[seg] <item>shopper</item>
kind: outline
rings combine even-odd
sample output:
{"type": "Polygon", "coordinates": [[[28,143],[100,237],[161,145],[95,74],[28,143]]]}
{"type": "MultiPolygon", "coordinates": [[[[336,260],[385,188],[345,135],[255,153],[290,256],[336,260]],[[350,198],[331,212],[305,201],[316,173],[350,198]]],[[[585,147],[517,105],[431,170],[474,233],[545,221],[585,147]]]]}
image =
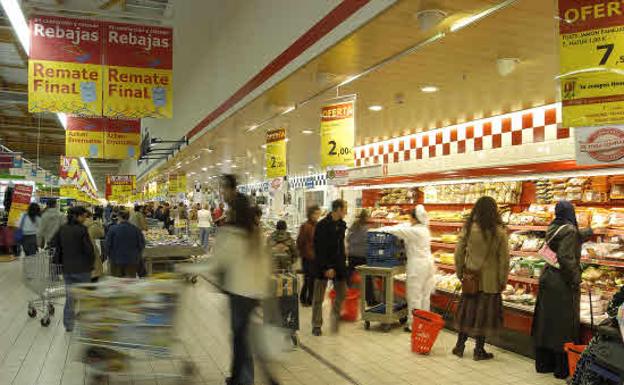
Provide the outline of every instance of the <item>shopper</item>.
{"type": "MultiPolygon", "coordinates": [[[[216,235],[212,271],[218,274],[221,280],[221,287],[228,295],[230,300],[232,341],[233,349],[231,369],[231,377],[227,379],[227,384],[254,384],[254,365],[249,338],[250,317],[259,304],[260,300],[267,296],[269,287],[270,260],[263,244],[262,236],[255,222],[252,208],[245,196],[237,194],[230,205],[230,215],[227,222],[216,235]]],[[[261,358],[259,366],[267,376],[270,384],[278,384],[270,373],[267,364],[261,358]]]]}
{"type": "Polygon", "coordinates": [[[295,243],[287,229],[287,223],[281,219],[276,225],[276,229],[269,237],[267,242],[273,261],[273,270],[278,271],[282,270],[291,271],[294,264],[299,255],[295,243]]]}
{"type": "Polygon", "coordinates": [[[404,329],[410,333],[413,317],[413,310],[416,309],[430,311],[430,297],[435,285],[434,276],[435,267],[431,253],[431,237],[428,225],[429,222],[427,213],[423,205],[418,205],[410,214],[410,226],[383,227],[376,230],[393,234],[404,240],[407,257],[407,264],[406,269],[407,281],[408,323],[404,329]]]}
{"type": "Polygon", "coordinates": [[[201,244],[204,250],[208,251],[209,241],[209,234],[212,227],[212,216],[207,203],[204,207],[197,212],[198,224],[201,244]]]}
{"type": "Polygon", "coordinates": [[[104,221],[106,227],[111,221],[111,219],[113,212],[113,206],[109,203],[104,210],[104,221]]]}
{"type": "Polygon", "coordinates": [[[340,312],[346,293],[346,285],[347,273],[345,249],[345,240],[346,224],[344,220],[348,209],[346,201],[339,199],[332,202],[332,211],[316,225],[314,240],[315,257],[314,262],[315,280],[312,315],[312,334],[319,337],[322,333],[321,327],[323,322],[322,309],[328,280],[333,280],[336,297],[333,304],[331,316],[331,331],[337,332],[340,319],[340,312]]]}
{"type": "Polygon", "coordinates": [[[458,276],[464,286],[456,314],[456,326],[459,333],[456,345],[452,352],[456,356],[463,357],[465,343],[469,336],[475,338],[476,344],[473,357],[475,361],[493,359],[494,355],[484,350],[486,336],[493,335],[502,325],[503,317],[502,292],[506,285],[509,267],[508,239],[506,230],[502,223],[495,200],[487,195],[477,200],[465,224],[455,251],[455,264],[458,276]],[[466,292],[471,282],[475,287],[475,293],[466,292]]]}
{"type": "Polygon", "coordinates": [[[61,226],[51,242],[55,252],[54,258],[55,262],[62,265],[64,281],[66,286],[66,302],[65,302],[63,323],[67,332],[73,331],[74,325],[74,302],[71,292],[71,285],[90,282],[95,259],[94,249],[87,230],[83,223],[87,220],[88,212],[84,207],[79,206],[70,208],[68,213],[67,222],[61,226]]]}
{"type": "Polygon", "coordinates": [[[144,213],[144,209],[143,206],[139,205],[135,205],[134,207],[134,211],[131,216],[129,220],[129,222],[138,228],[142,231],[147,231],[148,229],[147,221],[144,213]]]}
{"type": "Polygon", "coordinates": [[[174,210],[174,221],[175,233],[178,235],[186,234],[188,227],[188,213],[185,204],[181,201],[174,210]]]}
{"type": "Polygon", "coordinates": [[[39,246],[43,248],[49,245],[52,239],[63,223],[64,223],[65,219],[63,215],[57,207],[57,202],[54,198],[46,202],[46,208],[41,215],[41,219],[37,236],[39,246]]]}
{"type": "Polygon", "coordinates": [[[38,250],[38,244],[37,235],[39,231],[41,221],[40,212],[40,206],[36,203],[31,203],[28,207],[27,212],[22,215],[19,222],[19,226],[22,232],[23,237],[21,243],[25,256],[31,256],[36,254],[38,250]]]}
{"type": "Polygon", "coordinates": [[[225,224],[226,217],[225,212],[225,208],[224,203],[220,203],[217,207],[213,212],[213,222],[214,222],[216,226],[221,226],[225,224]]]}
{"type": "MultiPolygon", "coordinates": [[[[356,267],[367,263],[368,243],[368,232],[369,228],[368,221],[370,217],[368,210],[364,209],[360,211],[360,212],[356,221],[350,227],[347,235],[348,253],[349,280],[351,280],[356,271],[356,267]]],[[[368,276],[365,283],[365,289],[366,301],[369,306],[373,306],[375,303],[375,297],[373,281],[372,277],[368,276]]]]}
{"type": "Polygon", "coordinates": [[[125,210],[119,211],[119,223],[111,227],[106,237],[105,243],[107,252],[108,252],[111,275],[118,277],[135,278],[142,260],[142,254],[145,247],[145,240],[142,232],[135,226],[129,223],[129,213],[125,210]]]}
{"type": "Polygon", "coordinates": [[[540,277],[539,287],[532,328],[532,333],[536,350],[536,372],[541,373],[553,373],[556,378],[565,379],[569,373],[566,353],[562,350],[564,343],[569,342],[580,343],[580,322],[581,244],[593,234],[591,229],[579,230],[574,207],[569,201],[559,201],[555,207],[555,218],[547,230],[546,237],[549,248],[556,252],[559,268],[548,265],[540,277]]]}
{"type": "Polygon", "coordinates": [[[311,306],[313,297],[314,287],[314,276],[313,272],[314,252],[314,236],[316,224],[321,215],[321,211],[318,205],[314,205],[307,208],[307,221],[301,225],[297,239],[297,247],[302,260],[302,267],[304,275],[303,284],[301,288],[300,299],[302,306],[311,306]]]}
{"type": "Polygon", "coordinates": [[[97,282],[100,277],[104,275],[103,263],[100,242],[105,236],[104,227],[101,218],[99,214],[90,215],[90,213],[87,213],[87,217],[84,222],[84,227],[86,225],[89,236],[89,238],[92,244],[94,252],[94,267],[91,276],[91,282],[97,282]]]}

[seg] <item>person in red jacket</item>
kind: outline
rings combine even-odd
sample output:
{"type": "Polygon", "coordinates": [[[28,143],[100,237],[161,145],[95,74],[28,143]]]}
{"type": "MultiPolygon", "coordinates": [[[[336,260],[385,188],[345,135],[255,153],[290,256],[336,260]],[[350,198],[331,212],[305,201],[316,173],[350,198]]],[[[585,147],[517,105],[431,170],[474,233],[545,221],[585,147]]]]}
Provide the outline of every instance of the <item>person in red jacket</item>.
{"type": "Polygon", "coordinates": [[[318,205],[314,205],[307,208],[307,221],[301,225],[297,239],[297,247],[302,260],[302,264],[304,275],[304,279],[300,294],[300,301],[303,306],[311,306],[312,302],[314,287],[314,277],[312,269],[312,265],[314,258],[314,233],[316,224],[321,214],[321,211],[318,205]]]}

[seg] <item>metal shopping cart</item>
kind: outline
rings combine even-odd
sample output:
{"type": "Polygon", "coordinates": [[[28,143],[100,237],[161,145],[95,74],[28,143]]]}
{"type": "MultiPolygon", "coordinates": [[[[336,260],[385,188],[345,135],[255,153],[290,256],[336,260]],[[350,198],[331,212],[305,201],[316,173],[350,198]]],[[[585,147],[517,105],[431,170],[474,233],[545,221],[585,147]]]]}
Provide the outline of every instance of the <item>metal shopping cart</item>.
{"type": "Polygon", "coordinates": [[[39,309],[42,312],[41,325],[45,327],[50,326],[50,317],[54,315],[55,309],[52,299],[63,296],[64,294],[62,276],[62,266],[58,264],[53,264],[53,250],[40,250],[36,255],[23,257],[22,275],[24,284],[36,294],[37,298],[28,301],[28,316],[32,318],[36,317],[39,309]]]}
{"type": "Polygon", "coordinates": [[[174,354],[179,343],[175,328],[177,313],[184,282],[179,274],[163,273],[142,280],[113,278],[92,284],[83,284],[72,287],[72,293],[78,302],[81,311],[77,317],[73,342],[81,344],[83,348],[81,358],[86,365],[91,383],[97,384],[108,383],[110,376],[121,375],[135,379],[145,377],[165,379],[169,378],[180,379],[180,383],[191,383],[196,372],[194,364],[186,356],[174,354]],[[166,370],[167,364],[158,366],[158,360],[168,363],[178,363],[166,370]],[[163,367],[161,372],[156,371],[155,367],[163,367]]]}

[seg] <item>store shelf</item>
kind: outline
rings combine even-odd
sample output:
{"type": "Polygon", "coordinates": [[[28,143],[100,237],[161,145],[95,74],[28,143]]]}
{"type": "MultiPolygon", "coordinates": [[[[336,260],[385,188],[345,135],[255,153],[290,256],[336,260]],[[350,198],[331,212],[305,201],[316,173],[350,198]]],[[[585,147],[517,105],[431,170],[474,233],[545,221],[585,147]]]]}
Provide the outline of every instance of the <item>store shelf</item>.
{"type": "Polygon", "coordinates": [[[369,218],[368,223],[375,224],[394,225],[395,225],[401,222],[394,220],[382,218],[369,218]]]}
{"type": "MultiPolygon", "coordinates": [[[[529,284],[534,285],[538,285],[539,283],[539,279],[535,278],[525,277],[512,275],[511,274],[507,277],[511,281],[529,284]]],[[[436,266],[442,269],[455,271],[455,266],[453,265],[443,264],[436,262],[435,261],[436,266]]]]}
{"type": "Polygon", "coordinates": [[[622,229],[598,229],[594,230],[594,235],[598,235],[618,236],[624,236],[624,230],[622,229]]]}
{"type": "Polygon", "coordinates": [[[620,259],[612,259],[604,258],[596,259],[586,258],[582,258],[581,261],[582,263],[599,265],[604,266],[620,268],[624,268],[624,260],[620,259]]]}
{"type": "Polygon", "coordinates": [[[523,225],[509,225],[506,227],[510,230],[519,231],[547,231],[548,227],[549,226],[543,226],[523,225]]]}
{"type": "MultiPolygon", "coordinates": [[[[513,302],[503,301],[503,306],[506,308],[520,311],[532,314],[534,313],[534,306],[520,304],[513,302]]],[[[436,287],[436,292],[446,295],[452,295],[459,296],[459,292],[454,292],[450,290],[445,289],[436,287]]]]}
{"type": "Polygon", "coordinates": [[[451,222],[435,221],[431,221],[430,220],[429,225],[433,227],[452,227],[461,228],[465,225],[464,224],[463,222],[451,222]]]}
{"type": "Polygon", "coordinates": [[[455,250],[456,246],[456,243],[452,243],[436,242],[431,242],[431,247],[433,248],[442,249],[455,250]]]}
{"type": "Polygon", "coordinates": [[[521,251],[510,251],[509,254],[513,256],[517,256],[526,257],[536,256],[538,252],[536,251],[531,252],[521,251]]]}

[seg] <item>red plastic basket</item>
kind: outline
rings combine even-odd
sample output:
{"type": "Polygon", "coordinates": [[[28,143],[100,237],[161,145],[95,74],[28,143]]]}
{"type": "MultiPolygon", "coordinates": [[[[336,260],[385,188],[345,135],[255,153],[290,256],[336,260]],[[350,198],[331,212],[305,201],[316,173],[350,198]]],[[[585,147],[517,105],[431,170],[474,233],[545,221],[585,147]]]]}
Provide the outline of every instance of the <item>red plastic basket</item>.
{"type": "Polygon", "coordinates": [[[422,354],[429,354],[433,345],[434,344],[441,329],[444,327],[445,323],[443,317],[439,314],[417,309],[412,312],[413,317],[411,338],[412,352],[422,354]]]}
{"type": "Polygon", "coordinates": [[[564,343],[564,349],[567,353],[569,370],[569,376],[571,377],[573,376],[578,362],[582,353],[586,349],[587,345],[576,345],[572,343],[564,343]]]}
{"type": "MultiPolygon", "coordinates": [[[[347,289],[346,296],[342,306],[341,313],[341,319],[345,321],[355,322],[358,318],[359,312],[359,305],[360,293],[359,289],[349,288],[351,289],[347,289]]],[[[329,294],[331,300],[333,305],[336,295],[336,291],[332,289],[329,294]]]]}

